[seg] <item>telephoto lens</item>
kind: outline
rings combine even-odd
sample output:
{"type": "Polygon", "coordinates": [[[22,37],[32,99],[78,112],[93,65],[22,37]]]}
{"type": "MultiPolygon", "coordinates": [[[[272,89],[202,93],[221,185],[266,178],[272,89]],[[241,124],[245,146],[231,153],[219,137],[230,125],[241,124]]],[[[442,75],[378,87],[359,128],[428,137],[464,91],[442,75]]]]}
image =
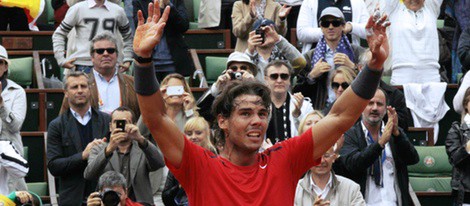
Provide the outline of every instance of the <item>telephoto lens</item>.
{"type": "Polygon", "coordinates": [[[105,189],[103,193],[100,194],[100,197],[102,201],[105,206],[117,206],[120,202],[120,195],[116,192],[110,189],[105,189]]]}

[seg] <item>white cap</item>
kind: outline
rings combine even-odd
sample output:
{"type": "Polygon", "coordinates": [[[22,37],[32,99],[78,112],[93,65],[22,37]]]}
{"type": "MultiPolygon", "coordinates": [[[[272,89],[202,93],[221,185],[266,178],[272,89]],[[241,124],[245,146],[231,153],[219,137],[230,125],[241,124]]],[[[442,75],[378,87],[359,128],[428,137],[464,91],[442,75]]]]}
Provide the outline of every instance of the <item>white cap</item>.
{"type": "Polygon", "coordinates": [[[9,66],[11,63],[9,59],[8,60],[8,55],[6,50],[1,44],[0,47],[0,60],[6,60],[9,66]]]}
{"type": "Polygon", "coordinates": [[[257,67],[252,61],[249,56],[244,53],[240,52],[234,52],[230,54],[227,61],[227,68],[232,62],[236,62],[247,63],[251,66],[251,70],[253,75],[256,76],[257,72],[257,67]]]}
{"type": "Polygon", "coordinates": [[[345,18],[344,15],[341,10],[336,7],[328,7],[324,9],[321,13],[320,20],[325,16],[334,16],[334,17],[343,19],[343,22],[345,18]]]}

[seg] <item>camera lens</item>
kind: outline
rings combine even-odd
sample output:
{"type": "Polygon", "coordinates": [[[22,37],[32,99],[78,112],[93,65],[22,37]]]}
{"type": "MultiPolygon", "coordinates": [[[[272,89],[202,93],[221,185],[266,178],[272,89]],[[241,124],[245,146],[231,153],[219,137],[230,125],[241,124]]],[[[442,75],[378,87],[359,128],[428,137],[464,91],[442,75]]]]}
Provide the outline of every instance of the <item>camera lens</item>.
{"type": "Polygon", "coordinates": [[[112,190],[107,190],[109,191],[105,191],[101,196],[102,201],[105,206],[117,206],[120,202],[120,197],[118,193],[112,190]]]}
{"type": "Polygon", "coordinates": [[[242,78],[242,73],[240,72],[236,72],[235,75],[235,79],[241,80],[242,78]]]}

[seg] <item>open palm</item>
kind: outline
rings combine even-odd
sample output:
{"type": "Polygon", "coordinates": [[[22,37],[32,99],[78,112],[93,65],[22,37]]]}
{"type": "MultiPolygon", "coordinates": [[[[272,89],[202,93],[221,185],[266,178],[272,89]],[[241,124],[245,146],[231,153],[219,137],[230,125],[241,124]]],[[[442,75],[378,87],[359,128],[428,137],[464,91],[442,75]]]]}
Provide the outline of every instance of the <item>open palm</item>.
{"type": "Polygon", "coordinates": [[[138,25],[135,33],[133,45],[134,52],[139,56],[146,58],[150,57],[152,54],[153,48],[160,42],[167,19],[170,11],[170,7],[168,5],[164,10],[163,15],[161,15],[158,1],[153,2],[155,3],[150,3],[148,7],[148,17],[146,23],[143,16],[142,11],[139,10],[137,14],[138,16],[138,25]]]}
{"type": "Polygon", "coordinates": [[[370,17],[366,26],[367,36],[367,41],[372,54],[372,57],[369,63],[369,68],[378,69],[382,69],[384,63],[388,56],[389,52],[389,48],[388,39],[386,33],[386,28],[391,24],[387,21],[386,23],[387,15],[383,15],[379,20],[375,21],[374,20],[373,16],[370,17]]]}

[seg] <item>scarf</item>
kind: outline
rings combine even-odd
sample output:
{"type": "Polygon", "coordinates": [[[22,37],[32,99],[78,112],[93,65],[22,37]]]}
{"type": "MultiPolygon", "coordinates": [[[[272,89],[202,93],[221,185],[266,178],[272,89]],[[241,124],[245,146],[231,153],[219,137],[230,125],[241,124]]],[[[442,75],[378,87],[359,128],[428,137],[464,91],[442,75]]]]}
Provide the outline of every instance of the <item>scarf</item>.
{"type": "MultiPolygon", "coordinates": [[[[343,34],[338,45],[336,49],[336,53],[343,53],[347,55],[352,62],[355,62],[354,53],[350,44],[346,36],[346,35],[343,34]]],[[[321,39],[315,48],[311,64],[312,68],[321,58],[325,58],[325,54],[327,49],[327,44],[325,39],[323,35],[321,39]]],[[[341,65],[335,65],[335,67],[339,66],[341,65]]]]}
{"type": "Polygon", "coordinates": [[[267,2],[265,1],[267,0],[261,0],[259,5],[257,6],[256,7],[257,19],[262,19],[264,18],[264,14],[267,2]]]}

